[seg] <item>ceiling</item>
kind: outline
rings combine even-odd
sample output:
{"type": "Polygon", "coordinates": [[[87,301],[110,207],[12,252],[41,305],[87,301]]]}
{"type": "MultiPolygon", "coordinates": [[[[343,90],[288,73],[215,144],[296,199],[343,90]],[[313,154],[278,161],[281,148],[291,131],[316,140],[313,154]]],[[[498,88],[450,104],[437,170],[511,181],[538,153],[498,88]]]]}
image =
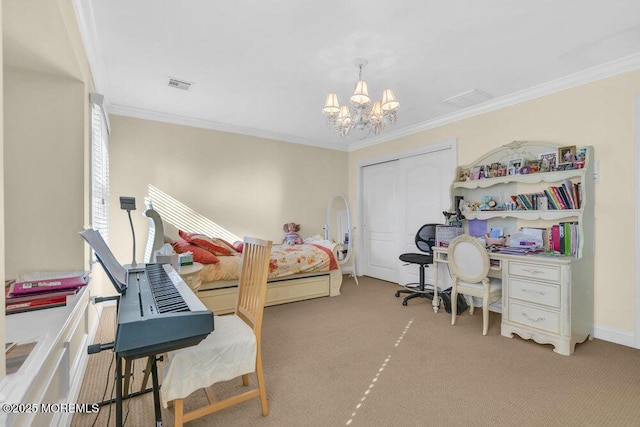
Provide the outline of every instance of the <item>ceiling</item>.
{"type": "Polygon", "coordinates": [[[110,112],[336,149],[348,150],[382,142],[463,117],[501,107],[640,67],[640,0],[549,0],[527,1],[501,0],[427,0],[385,1],[375,0],[271,1],[156,0],[74,0],[97,89],[105,95],[110,112]],[[327,93],[336,91],[342,104],[350,97],[359,72],[353,61],[361,56],[369,61],[363,72],[373,99],[379,99],[383,89],[392,88],[401,103],[398,122],[377,136],[362,140],[340,137],[325,127],[321,110],[327,93]],[[478,104],[465,106],[448,104],[442,100],[473,90],[488,96],[478,104]],[[167,86],[169,77],[194,83],[189,92],[167,86]]]}

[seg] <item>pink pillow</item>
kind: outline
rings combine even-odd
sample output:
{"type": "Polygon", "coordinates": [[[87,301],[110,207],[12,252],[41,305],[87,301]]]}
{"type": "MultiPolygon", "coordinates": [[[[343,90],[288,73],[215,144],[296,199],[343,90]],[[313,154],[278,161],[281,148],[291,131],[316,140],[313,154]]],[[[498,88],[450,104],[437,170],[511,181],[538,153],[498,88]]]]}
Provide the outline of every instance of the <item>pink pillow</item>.
{"type": "Polygon", "coordinates": [[[219,259],[213,254],[207,250],[195,245],[191,244],[184,240],[177,240],[172,242],[172,246],[177,253],[192,252],[193,256],[194,262],[198,262],[204,264],[211,264],[218,263],[219,259]]]}
{"type": "Polygon", "coordinates": [[[190,243],[201,247],[218,256],[229,256],[238,253],[238,250],[233,245],[222,239],[218,238],[212,238],[202,234],[196,233],[189,233],[179,230],[178,232],[181,238],[190,243]]]}
{"type": "Polygon", "coordinates": [[[243,241],[238,241],[234,242],[233,246],[236,250],[237,252],[242,253],[243,249],[243,241]]]}

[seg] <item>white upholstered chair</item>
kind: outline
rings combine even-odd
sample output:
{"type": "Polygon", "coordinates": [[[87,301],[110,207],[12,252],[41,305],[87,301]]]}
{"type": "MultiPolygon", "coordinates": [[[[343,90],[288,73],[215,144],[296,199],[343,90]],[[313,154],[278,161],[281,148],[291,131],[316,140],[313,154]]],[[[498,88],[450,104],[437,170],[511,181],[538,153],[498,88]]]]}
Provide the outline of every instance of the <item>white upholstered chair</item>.
{"type": "Polygon", "coordinates": [[[244,241],[242,267],[239,281],[238,298],[235,314],[225,316],[214,316],[214,331],[198,345],[177,350],[169,353],[168,362],[163,371],[163,380],[161,390],[163,404],[166,408],[171,401],[174,407],[175,426],[180,426],[184,423],[256,397],[260,397],[262,416],[268,416],[268,410],[261,357],[260,339],[270,257],[272,242],[245,237],[244,241]],[[249,375],[252,371],[256,373],[257,387],[221,401],[216,401],[210,386],[216,383],[242,377],[243,386],[249,386],[249,375]],[[204,388],[209,401],[209,405],[184,414],[183,399],[195,391],[204,388]]]}
{"type": "MultiPolygon", "coordinates": [[[[477,239],[465,234],[452,240],[448,248],[448,261],[452,271],[453,277],[451,301],[452,325],[456,324],[457,298],[458,293],[468,296],[482,298],[483,310],[483,335],[487,335],[489,316],[489,304],[502,296],[502,285],[501,280],[488,277],[490,266],[489,257],[483,244],[477,239]]],[[[470,314],[473,314],[473,303],[470,303],[470,314]]]]}

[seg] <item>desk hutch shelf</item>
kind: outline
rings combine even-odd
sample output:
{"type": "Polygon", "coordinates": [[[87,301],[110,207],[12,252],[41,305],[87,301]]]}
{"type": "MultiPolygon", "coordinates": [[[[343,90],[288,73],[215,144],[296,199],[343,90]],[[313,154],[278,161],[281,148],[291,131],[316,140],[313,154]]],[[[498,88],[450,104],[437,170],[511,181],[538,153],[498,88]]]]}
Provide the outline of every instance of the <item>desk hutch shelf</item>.
{"type": "MultiPolygon", "coordinates": [[[[579,239],[574,256],[554,255],[529,255],[523,256],[491,255],[500,261],[503,286],[501,334],[509,338],[516,334],[526,339],[532,339],[538,343],[553,344],[556,352],[565,355],[573,353],[576,344],[593,337],[593,282],[594,230],[593,147],[576,147],[583,157],[569,166],[565,164],[566,170],[517,174],[479,179],[470,179],[473,170],[495,164],[506,165],[522,161],[522,167],[529,161],[537,161],[542,153],[557,153],[562,147],[559,143],[515,141],[490,152],[468,165],[460,166],[457,171],[457,180],[451,184],[451,211],[460,207],[464,216],[463,226],[468,233],[470,220],[487,220],[487,230],[494,228],[503,228],[506,234],[516,233],[521,227],[550,228],[554,225],[565,222],[574,222],[579,239]],[[542,193],[551,186],[560,186],[564,183],[578,184],[580,205],[573,209],[558,209],[502,210],[502,206],[515,195],[542,193]],[[498,210],[477,210],[477,204],[488,197],[496,201],[498,210]]],[[[532,172],[524,168],[523,172],[532,172]]]]}

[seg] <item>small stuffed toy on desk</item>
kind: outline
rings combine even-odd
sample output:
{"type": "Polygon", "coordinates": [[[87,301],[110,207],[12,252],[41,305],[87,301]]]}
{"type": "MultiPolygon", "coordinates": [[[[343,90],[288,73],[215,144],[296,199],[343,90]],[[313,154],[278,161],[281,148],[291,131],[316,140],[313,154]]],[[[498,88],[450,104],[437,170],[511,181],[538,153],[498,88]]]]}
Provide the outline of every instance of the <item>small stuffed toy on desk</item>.
{"type": "Polygon", "coordinates": [[[283,229],[285,233],[283,240],[283,244],[291,245],[302,244],[303,242],[301,238],[297,232],[300,230],[300,225],[292,222],[284,224],[283,229]]]}

